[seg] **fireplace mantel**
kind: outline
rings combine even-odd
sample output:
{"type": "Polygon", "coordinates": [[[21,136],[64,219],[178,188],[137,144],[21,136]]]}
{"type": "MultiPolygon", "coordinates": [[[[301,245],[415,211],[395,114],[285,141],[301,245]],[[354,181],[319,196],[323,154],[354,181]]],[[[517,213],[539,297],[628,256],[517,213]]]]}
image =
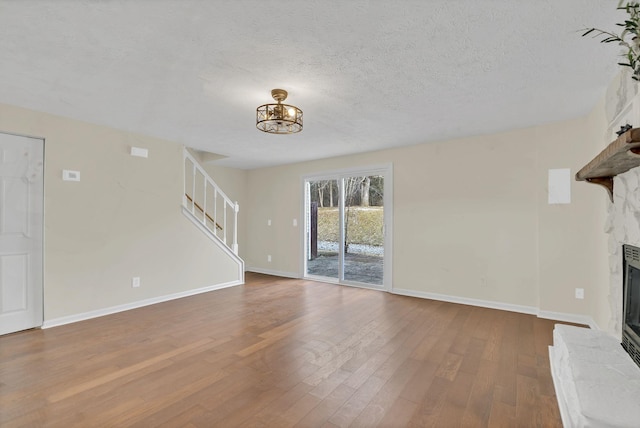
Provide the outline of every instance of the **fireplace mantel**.
{"type": "Polygon", "coordinates": [[[611,143],[592,160],[579,171],[577,172],[575,177],[577,181],[585,181],[603,186],[607,189],[611,200],[613,203],[613,177],[640,165],[640,128],[633,128],[623,134],[611,143]]]}

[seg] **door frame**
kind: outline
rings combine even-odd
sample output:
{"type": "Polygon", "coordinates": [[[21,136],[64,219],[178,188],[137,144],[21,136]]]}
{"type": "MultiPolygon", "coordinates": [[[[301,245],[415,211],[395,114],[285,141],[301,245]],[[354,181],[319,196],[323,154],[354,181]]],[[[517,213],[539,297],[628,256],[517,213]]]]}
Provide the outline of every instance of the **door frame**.
{"type": "Polygon", "coordinates": [[[333,170],[307,174],[301,176],[301,211],[302,227],[300,232],[301,258],[300,267],[301,277],[306,279],[357,287],[388,291],[393,291],[393,198],[393,163],[386,163],[373,165],[333,170]],[[307,275],[307,256],[308,244],[307,231],[309,227],[306,211],[307,205],[307,181],[332,180],[339,180],[338,184],[340,189],[339,218],[339,225],[341,238],[339,243],[339,255],[343,258],[344,234],[344,193],[341,182],[343,178],[355,176],[364,176],[367,175],[384,175],[384,219],[383,223],[384,243],[383,278],[383,286],[369,285],[364,283],[341,280],[343,276],[343,263],[339,262],[339,271],[337,281],[331,278],[307,275]]]}

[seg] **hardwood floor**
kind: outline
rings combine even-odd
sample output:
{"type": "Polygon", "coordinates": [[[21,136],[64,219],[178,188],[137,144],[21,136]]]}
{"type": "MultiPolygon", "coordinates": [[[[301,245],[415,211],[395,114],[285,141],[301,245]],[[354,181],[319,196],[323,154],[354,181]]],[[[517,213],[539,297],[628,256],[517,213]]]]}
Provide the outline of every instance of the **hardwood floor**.
{"type": "Polygon", "coordinates": [[[80,426],[199,427],[225,426],[270,427],[372,427],[456,427],[561,426],[549,365],[547,347],[551,342],[554,322],[522,314],[406,297],[369,290],[247,273],[246,285],[212,292],[56,328],[28,331],[0,337],[0,427],[80,426]]]}

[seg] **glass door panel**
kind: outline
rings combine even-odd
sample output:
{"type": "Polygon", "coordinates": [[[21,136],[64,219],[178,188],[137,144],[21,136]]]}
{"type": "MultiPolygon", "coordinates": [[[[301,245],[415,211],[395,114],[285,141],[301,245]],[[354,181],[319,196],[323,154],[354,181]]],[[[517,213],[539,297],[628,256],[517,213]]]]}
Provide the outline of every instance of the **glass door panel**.
{"type": "Polygon", "coordinates": [[[384,257],[384,175],[367,175],[365,176],[351,176],[343,178],[344,194],[344,214],[343,277],[344,281],[363,283],[370,285],[383,286],[384,257]]]}
{"type": "Polygon", "coordinates": [[[306,207],[307,223],[306,275],[330,278],[338,281],[340,277],[340,224],[339,191],[338,180],[315,180],[306,182],[306,207]]]}

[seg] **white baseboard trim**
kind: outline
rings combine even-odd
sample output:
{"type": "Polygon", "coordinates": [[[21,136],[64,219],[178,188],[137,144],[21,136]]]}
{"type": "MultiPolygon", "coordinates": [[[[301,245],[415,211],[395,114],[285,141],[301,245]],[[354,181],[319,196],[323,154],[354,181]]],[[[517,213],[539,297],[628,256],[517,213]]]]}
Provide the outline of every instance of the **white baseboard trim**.
{"type": "Polygon", "coordinates": [[[539,318],[554,320],[562,322],[567,322],[587,325],[592,329],[600,330],[599,326],[595,322],[590,316],[574,314],[546,311],[542,311],[537,308],[529,306],[517,305],[500,302],[482,300],[448,295],[396,288],[391,291],[391,293],[408,296],[468,305],[487,308],[527,314],[535,315],[539,318]]]}
{"type": "Polygon", "coordinates": [[[203,293],[230,287],[244,284],[244,281],[232,281],[229,282],[181,292],[171,294],[142,300],[78,314],[46,320],[41,327],[43,329],[54,327],[77,322],[99,317],[125,311],[155,304],[203,293]]]}
{"type": "Polygon", "coordinates": [[[298,273],[282,271],[273,270],[253,267],[245,267],[245,271],[275,276],[285,277],[288,278],[298,279],[301,277],[298,273]]]}
{"type": "Polygon", "coordinates": [[[393,288],[391,293],[414,297],[422,298],[460,304],[514,312],[537,315],[538,309],[534,307],[519,305],[469,298],[426,292],[404,289],[393,288]]]}
{"type": "Polygon", "coordinates": [[[584,315],[573,314],[557,312],[547,311],[541,311],[536,315],[540,318],[572,323],[588,325],[592,329],[597,330],[601,330],[595,321],[591,317],[584,315]]]}

